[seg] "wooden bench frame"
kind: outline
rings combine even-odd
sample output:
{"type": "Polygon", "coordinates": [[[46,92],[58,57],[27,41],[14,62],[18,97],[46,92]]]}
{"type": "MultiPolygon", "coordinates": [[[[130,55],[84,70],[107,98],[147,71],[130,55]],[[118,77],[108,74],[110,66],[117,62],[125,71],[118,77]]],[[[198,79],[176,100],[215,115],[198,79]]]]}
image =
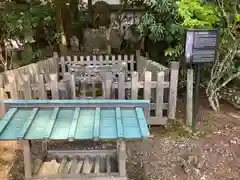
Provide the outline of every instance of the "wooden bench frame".
{"type": "MultiPolygon", "coordinates": [[[[126,161],[127,157],[126,148],[126,141],[123,139],[117,139],[117,145],[116,149],[118,164],[118,173],[108,173],[88,174],[66,175],[62,174],[58,174],[53,176],[39,177],[33,176],[33,164],[31,148],[31,140],[20,140],[23,146],[24,160],[24,164],[25,178],[33,180],[44,179],[44,178],[56,180],[66,179],[71,180],[105,180],[109,179],[116,180],[127,180],[126,161]]],[[[84,100],[80,101],[76,100],[71,100],[71,103],[67,102],[70,100],[60,100],[62,101],[56,100],[22,100],[16,101],[12,100],[8,100],[4,102],[6,113],[9,108],[14,107],[72,107],[76,108],[77,107],[132,107],[137,108],[135,107],[143,108],[144,114],[147,121],[150,115],[150,103],[146,103],[149,101],[143,100],[133,100],[129,101],[123,100],[107,100],[103,101],[93,100],[84,100]]],[[[44,152],[45,155],[48,152],[44,152]]]]}

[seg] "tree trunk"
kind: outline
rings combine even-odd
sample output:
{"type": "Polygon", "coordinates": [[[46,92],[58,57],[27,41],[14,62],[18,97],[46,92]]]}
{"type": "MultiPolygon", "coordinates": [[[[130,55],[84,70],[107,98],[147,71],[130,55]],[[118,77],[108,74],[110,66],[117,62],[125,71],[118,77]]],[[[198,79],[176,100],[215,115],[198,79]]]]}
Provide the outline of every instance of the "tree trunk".
{"type": "Polygon", "coordinates": [[[88,13],[91,25],[92,23],[93,25],[93,14],[92,16],[93,13],[92,0],[88,0],[88,13]]]}
{"type": "Polygon", "coordinates": [[[67,41],[64,29],[63,22],[63,12],[62,14],[64,6],[66,6],[66,1],[64,0],[54,0],[54,2],[56,13],[56,25],[57,31],[59,34],[60,38],[60,42],[59,46],[61,54],[65,54],[67,50],[67,41]]]}

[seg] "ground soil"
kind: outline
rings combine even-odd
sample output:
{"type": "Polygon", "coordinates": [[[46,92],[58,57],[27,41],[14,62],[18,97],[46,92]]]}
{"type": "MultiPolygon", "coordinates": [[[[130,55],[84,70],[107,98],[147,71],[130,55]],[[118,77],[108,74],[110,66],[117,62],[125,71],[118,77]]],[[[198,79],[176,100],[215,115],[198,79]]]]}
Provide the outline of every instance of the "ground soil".
{"type": "MultiPolygon", "coordinates": [[[[221,105],[221,111],[217,113],[213,112],[208,105],[207,101],[203,99],[201,103],[197,127],[197,131],[193,134],[190,129],[182,123],[184,116],[184,102],[180,101],[178,104],[177,120],[164,127],[151,127],[151,139],[139,142],[128,142],[128,173],[129,179],[136,180],[216,180],[240,180],[240,112],[235,110],[230,106],[225,103],[221,105]]],[[[23,179],[23,159],[20,145],[13,141],[10,146],[8,142],[0,144],[0,179],[20,180],[23,179]],[[14,148],[9,150],[9,146],[14,148]]]]}

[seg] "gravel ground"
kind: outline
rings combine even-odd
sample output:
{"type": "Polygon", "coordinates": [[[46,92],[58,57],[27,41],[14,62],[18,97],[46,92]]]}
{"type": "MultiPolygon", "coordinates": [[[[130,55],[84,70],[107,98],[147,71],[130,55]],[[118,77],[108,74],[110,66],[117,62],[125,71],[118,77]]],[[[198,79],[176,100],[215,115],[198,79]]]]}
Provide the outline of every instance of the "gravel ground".
{"type": "MultiPolygon", "coordinates": [[[[240,180],[240,112],[237,112],[228,107],[224,107],[220,113],[214,113],[205,106],[201,107],[200,117],[201,121],[198,124],[198,130],[195,134],[191,133],[191,129],[185,126],[178,120],[177,123],[173,122],[165,127],[151,127],[151,138],[147,140],[135,142],[128,142],[128,159],[127,163],[129,180],[216,180],[240,180]]],[[[14,153],[5,148],[4,147],[0,154],[0,178],[0,179],[21,180],[23,179],[23,162],[22,151],[18,150],[14,153]],[[8,166],[13,165],[11,169],[8,178],[1,170],[8,166]],[[2,156],[7,157],[6,153],[8,153],[9,159],[8,161],[2,161],[2,156]],[[10,154],[15,155],[11,158],[10,154]]],[[[40,147],[37,142],[34,145],[34,154],[38,154],[39,148],[40,147]]],[[[181,119],[183,110],[179,109],[178,115],[178,119],[181,119]]],[[[101,146],[101,144],[93,144],[93,146],[101,146]]],[[[72,145],[68,143],[65,147],[72,145]]]]}

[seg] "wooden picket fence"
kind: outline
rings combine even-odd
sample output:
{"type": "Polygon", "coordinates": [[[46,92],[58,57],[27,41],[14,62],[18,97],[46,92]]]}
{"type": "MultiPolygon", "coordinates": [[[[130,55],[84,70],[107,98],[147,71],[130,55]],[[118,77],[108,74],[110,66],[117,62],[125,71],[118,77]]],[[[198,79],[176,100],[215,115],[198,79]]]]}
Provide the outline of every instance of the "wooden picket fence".
{"type": "Polygon", "coordinates": [[[64,75],[65,73],[69,72],[68,68],[66,64],[67,63],[76,64],[93,66],[102,65],[106,65],[121,64],[119,63],[126,62],[127,64],[127,70],[126,74],[130,76],[131,72],[136,71],[136,56],[133,54],[129,55],[110,55],[112,56],[106,55],[101,55],[83,56],[61,56],[60,58],[61,60],[59,64],[60,64],[60,69],[59,73],[60,75],[64,75]]]}
{"type": "MultiPolygon", "coordinates": [[[[157,80],[152,82],[152,72],[146,71],[144,74],[144,81],[139,81],[139,72],[132,72],[131,77],[132,75],[131,81],[125,81],[124,73],[120,73],[118,81],[103,88],[103,92],[106,91],[104,88],[109,89],[113,89],[115,94],[112,98],[121,99],[126,99],[126,89],[129,89],[131,98],[129,99],[144,99],[151,100],[151,106],[152,116],[150,120],[149,119],[149,124],[154,125],[166,124],[168,119],[175,119],[176,106],[177,90],[176,92],[177,86],[176,81],[165,81],[164,78],[165,74],[163,71],[157,73],[157,80]],[[164,101],[164,91],[166,91],[169,93],[169,97],[167,101],[164,101]]],[[[51,74],[50,76],[51,80],[48,82],[44,82],[44,78],[43,75],[40,75],[38,83],[34,85],[32,84],[30,79],[30,75],[25,75],[24,79],[25,81],[21,87],[17,87],[15,81],[11,81],[10,88],[0,88],[1,94],[7,92],[11,93],[11,99],[77,99],[76,94],[72,92],[75,91],[75,85],[74,78],[69,78],[68,80],[64,80],[58,81],[58,74],[51,74]]],[[[108,98],[112,95],[106,94],[104,98],[108,98]]],[[[173,72],[170,79],[173,79],[174,74],[173,72]]],[[[174,62],[172,66],[175,66],[174,62]]],[[[96,92],[96,89],[92,90],[96,92]]]]}
{"type": "MultiPolygon", "coordinates": [[[[0,99],[74,99],[78,98],[76,92],[76,84],[73,75],[69,75],[68,71],[65,65],[65,60],[74,59],[70,61],[80,61],[84,64],[97,65],[107,65],[116,64],[122,61],[128,62],[128,75],[130,79],[125,78],[125,73],[120,73],[117,81],[110,84],[104,82],[101,86],[103,94],[103,98],[120,99],[125,99],[128,92],[131,99],[144,99],[151,100],[151,118],[148,123],[151,125],[155,125],[166,124],[168,119],[175,119],[177,96],[178,75],[179,67],[179,62],[172,62],[168,68],[141,56],[138,50],[135,55],[113,56],[98,56],[72,57],[68,56],[59,58],[55,55],[53,58],[33,64],[14,70],[0,74],[0,99]],[[61,67],[59,71],[57,64],[61,67]],[[60,75],[65,78],[60,79],[60,75]]],[[[92,98],[97,98],[96,95],[97,88],[92,88],[91,90],[92,98]]]]}
{"type": "Polygon", "coordinates": [[[0,73],[0,88],[4,88],[9,86],[10,82],[11,82],[14,80],[12,79],[13,77],[16,82],[17,80],[17,85],[22,85],[25,80],[24,81],[25,74],[29,74],[32,83],[35,84],[37,83],[39,79],[38,79],[40,74],[44,74],[46,76],[44,76],[47,82],[48,81],[50,80],[50,74],[53,73],[58,74],[59,69],[57,65],[59,61],[59,59],[57,55],[57,53],[54,53],[53,57],[48,59],[27,65],[16,69],[7,71],[2,73],[0,73]]]}

